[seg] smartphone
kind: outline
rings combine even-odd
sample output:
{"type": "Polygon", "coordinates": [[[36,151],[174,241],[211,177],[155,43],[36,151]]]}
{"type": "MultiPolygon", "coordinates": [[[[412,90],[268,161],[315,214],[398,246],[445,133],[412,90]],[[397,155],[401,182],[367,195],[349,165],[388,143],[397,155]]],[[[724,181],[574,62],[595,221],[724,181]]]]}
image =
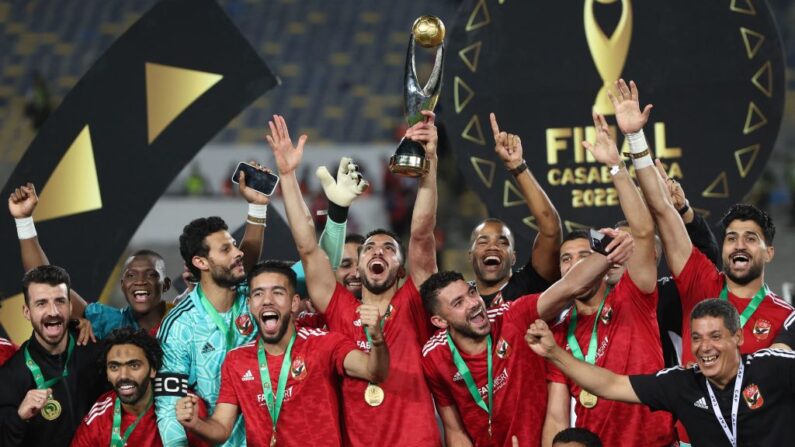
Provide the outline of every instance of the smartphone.
{"type": "Polygon", "coordinates": [[[603,255],[607,256],[608,254],[605,248],[612,242],[613,238],[600,232],[590,228],[590,245],[592,250],[603,255]]]}
{"type": "Polygon", "coordinates": [[[237,167],[231,179],[233,183],[239,183],[239,176],[241,171],[245,173],[246,186],[250,187],[259,192],[267,196],[272,195],[279,181],[279,177],[271,172],[262,171],[247,163],[240,162],[237,167]]]}

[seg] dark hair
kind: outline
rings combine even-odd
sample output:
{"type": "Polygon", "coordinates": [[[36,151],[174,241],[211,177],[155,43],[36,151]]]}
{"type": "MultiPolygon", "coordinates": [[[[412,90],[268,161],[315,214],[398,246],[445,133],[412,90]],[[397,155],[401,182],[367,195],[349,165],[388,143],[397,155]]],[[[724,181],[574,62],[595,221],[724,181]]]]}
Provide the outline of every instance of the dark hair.
{"type": "Polygon", "coordinates": [[[151,336],[144,329],[135,329],[131,327],[123,327],[113,330],[102,342],[103,346],[101,355],[98,358],[98,365],[101,371],[105,372],[107,365],[107,357],[108,353],[113,346],[127,344],[134,345],[142,349],[151,368],[155,370],[159,370],[162,364],[163,352],[158,340],[151,336]]]}
{"type": "Polygon", "coordinates": [[[346,235],[344,242],[345,244],[350,243],[355,243],[359,245],[363,245],[366,239],[363,235],[356,233],[350,233],[346,235]]]}
{"type": "Polygon", "coordinates": [[[23,275],[22,283],[23,293],[26,304],[29,304],[30,296],[29,298],[28,289],[31,283],[40,284],[47,284],[51,286],[57,286],[61,284],[65,284],[67,288],[67,299],[70,299],[71,282],[70,277],[66,270],[60,267],[53,265],[41,265],[30,270],[23,275]]]}
{"type": "Polygon", "coordinates": [[[249,272],[247,278],[249,285],[254,278],[260,274],[265,273],[276,273],[281,274],[287,277],[289,284],[292,289],[292,293],[296,293],[297,289],[297,274],[292,268],[294,262],[281,260],[265,260],[257,263],[249,272]]]}
{"type": "Polygon", "coordinates": [[[735,307],[727,301],[716,298],[711,298],[700,302],[695,306],[691,312],[690,321],[697,319],[708,317],[722,318],[725,326],[731,334],[735,334],[741,327],[739,315],[735,307]]]}
{"type": "Polygon", "coordinates": [[[400,237],[393,231],[382,228],[377,229],[373,230],[366,234],[363,243],[367,240],[376,235],[384,235],[388,236],[392,238],[396,241],[401,258],[405,263],[405,255],[400,237]]]}
{"type": "Polygon", "coordinates": [[[493,217],[489,217],[484,219],[474,227],[470,235],[470,248],[477,238],[478,228],[490,223],[500,224],[501,225],[508,230],[508,238],[510,243],[512,247],[515,246],[515,242],[513,234],[506,222],[498,218],[493,217]]]}
{"type": "Polygon", "coordinates": [[[576,229],[578,230],[573,230],[568,233],[562,240],[561,245],[568,241],[579,239],[587,239],[590,243],[590,234],[588,230],[580,229],[576,229]]]}
{"type": "Polygon", "coordinates": [[[552,441],[553,445],[556,443],[562,443],[577,442],[582,444],[586,447],[602,447],[602,443],[598,436],[587,429],[581,428],[567,428],[556,434],[552,441]]]}
{"type": "Polygon", "coordinates": [[[736,220],[747,221],[752,221],[759,225],[763,232],[766,245],[772,245],[776,230],[772,220],[765,212],[749,204],[734,204],[722,218],[720,222],[723,230],[723,238],[725,238],[726,230],[731,223],[736,220]]]}
{"type": "Polygon", "coordinates": [[[432,274],[420,287],[420,293],[424,307],[432,316],[438,312],[438,294],[440,290],[452,283],[459,280],[464,281],[464,277],[461,273],[454,271],[443,271],[432,274]]]}
{"type": "Polygon", "coordinates": [[[228,230],[228,225],[219,217],[213,216],[206,218],[199,218],[192,221],[182,229],[183,231],[179,238],[179,246],[181,255],[184,261],[194,278],[200,279],[201,275],[201,271],[193,265],[192,258],[195,256],[207,257],[209,253],[209,248],[205,241],[206,237],[216,232],[228,230]]]}

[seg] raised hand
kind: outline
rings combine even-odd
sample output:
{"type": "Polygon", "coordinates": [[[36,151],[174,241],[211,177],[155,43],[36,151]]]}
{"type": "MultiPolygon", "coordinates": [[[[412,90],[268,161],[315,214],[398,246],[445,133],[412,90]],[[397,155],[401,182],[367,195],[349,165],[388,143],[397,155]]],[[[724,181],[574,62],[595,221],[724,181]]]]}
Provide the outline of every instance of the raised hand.
{"type": "MultiPolygon", "coordinates": [[[[248,187],[246,183],[245,172],[241,171],[239,174],[238,183],[239,193],[246,199],[248,203],[264,205],[269,204],[270,197],[263,194],[250,187],[248,187]]],[[[249,161],[248,164],[263,172],[271,172],[271,170],[253,161],[249,161]]]]}
{"type": "Polygon", "coordinates": [[[8,203],[9,211],[13,218],[17,219],[31,217],[38,203],[38,198],[33,183],[28,182],[26,185],[16,188],[9,197],[8,203]]]}
{"type": "Polygon", "coordinates": [[[88,345],[89,340],[94,343],[96,343],[96,338],[93,332],[93,329],[90,322],[84,318],[78,318],[79,323],[77,327],[78,333],[76,344],[83,346],[88,345]]]}
{"type": "Polygon", "coordinates": [[[375,305],[361,304],[356,311],[359,313],[360,320],[364,329],[370,336],[371,341],[373,345],[381,345],[384,341],[383,333],[381,327],[381,316],[377,306],[375,305]]]}
{"type": "Polygon", "coordinates": [[[618,125],[621,131],[625,134],[635,133],[641,130],[647,122],[653,105],[647,104],[641,113],[639,105],[638,89],[633,80],[629,82],[629,87],[623,79],[619,79],[616,83],[617,92],[614,94],[608,89],[608,97],[613,104],[618,125]]]}
{"type": "Polygon", "coordinates": [[[673,178],[669,178],[660,160],[656,158],[655,163],[657,168],[666,186],[666,190],[673,205],[677,210],[682,209],[686,203],[686,196],[680,183],[673,178]]]}
{"type": "Polygon", "coordinates": [[[28,420],[38,414],[47,402],[48,398],[53,391],[49,388],[45,389],[32,389],[27,392],[23,400],[18,408],[18,416],[24,421],[28,420]]]}
{"type": "Polygon", "coordinates": [[[270,135],[266,135],[266,139],[272,150],[273,151],[279,174],[283,176],[294,172],[300,164],[302,157],[305,143],[308,137],[305,135],[300,135],[297,146],[293,146],[285,120],[281,115],[273,115],[273,120],[269,121],[270,135]]]}
{"type": "Polygon", "coordinates": [[[538,355],[545,358],[551,358],[555,350],[560,348],[557,344],[547,324],[542,319],[538,319],[533,323],[531,324],[526,332],[525,339],[531,349],[538,355]]]}
{"type": "Polygon", "coordinates": [[[495,142],[495,151],[508,169],[514,169],[523,164],[523,151],[519,135],[510,134],[500,130],[495,113],[490,113],[490,120],[495,142]]]}
{"type": "Polygon", "coordinates": [[[607,257],[610,262],[614,264],[623,264],[630,259],[634,250],[634,240],[628,232],[621,230],[610,228],[603,228],[598,231],[614,239],[607,245],[606,250],[608,253],[607,257]]]}
{"type": "Polygon", "coordinates": [[[583,145],[593,156],[597,161],[609,166],[615,166],[619,164],[621,160],[617,146],[610,134],[607,122],[603,115],[593,112],[592,117],[596,134],[596,138],[594,143],[583,141],[583,145]]]}
{"type": "Polygon", "coordinates": [[[424,110],[420,112],[426,117],[426,120],[418,123],[411,127],[406,131],[405,138],[407,138],[422,143],[425,149],[426,155],[429,158],[436,157],[437,153],[438,137],[437,129],[435,125],[435,113],[429,110],[424,110]]]}
{"type": "Polygon", "coordinates": [[[316,175],[320,181],[325,194],[328,199],[335,204],[342,207],[349,207],[353,201],[361,195],[369,187],[369,183],[363,179],[358,167],[350,157],[342,157],[338,168],[336,180],[333,178],[325,166],[318,167],[316,171],[316,175]]]}
{"type": "Polygon", "coordinates": [[[198,406],[197,397],[188,395],[179,399],[176,403],[176,417],[180,424],[188,428],[192,428],[196,426],[198,422],[198,406]]]}

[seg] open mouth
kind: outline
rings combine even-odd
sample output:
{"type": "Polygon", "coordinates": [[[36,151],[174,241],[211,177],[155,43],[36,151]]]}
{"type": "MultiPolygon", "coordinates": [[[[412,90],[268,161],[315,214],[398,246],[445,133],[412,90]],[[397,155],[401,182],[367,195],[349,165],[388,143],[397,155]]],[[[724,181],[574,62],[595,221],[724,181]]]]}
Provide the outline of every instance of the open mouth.
{"type": "Polygon", "coordinates": [[[146,302],[149,298],[151,294],[148,291],[144,290],[135,290],[137,291],[133,291],[133,301],[137,303],[142,303],[146,302]]]}
{"type": "Polygon", "coordinates": [[[64,327],[64,320],[60,319],[53,319],[44,321],[42,325],[44,329],[45,334],[50,335],[59,335],[63,331],[64,327]]]}
{"type": "Polygon", "coordinates": [[[740,252],[739,253],[735,253],[730,256],[730,261],[733,267],[740,268],[744,268],[748,266],[750,262],[751,258],[748,254],[740,252]]]}
{"type": "Polygon", "coordinates": [[[383,273],[386,269],[386,264],[382,261],[377,259],[370,262],[369,268],[371,272],[378,275],[379,274],[383,273]]]}
{"type": "Polygon", "coordinates": [[[716,363],[718,358],[717,354],[713,355],[704,355],[700,356],[700,359],[703,366],[710,366],[716,363]]]}
{"type": "Polygon", "coordinates": [[[501,261],[500,257],[493,255],[489,255],[491,256],[486,256],[482,261],[485,266],[498,266],[500,265],[502,261],[501,261]]]}
{"type": "Polygon", "coordinates": [[[132,396],[136,393],[137,389],[137,384],[126,382],[116,387],[117,393],[123,396],[128,397],[132,396]]]}
{"type": "Polygon", "coordinates": [[[275,333],[277,330],[279,318],[279,314],[274,311],[265,311],[260,315],[262,323],[263,329],[266,333],[275,333]]]}
{"type": "Polygon", "coordinates": [[[483,309],[481,308],[476,312],[469,316],[469,322],[477,326],[480,326],[484,324],[487,320],[487,319],[486,315],[483,309]]]}
{"type": "Polygon", "coordinates": [[[345,280],[345,286],[355,288],[363,286],[362,285],[361,280],[357,278],[351,278],[345,280]]]}

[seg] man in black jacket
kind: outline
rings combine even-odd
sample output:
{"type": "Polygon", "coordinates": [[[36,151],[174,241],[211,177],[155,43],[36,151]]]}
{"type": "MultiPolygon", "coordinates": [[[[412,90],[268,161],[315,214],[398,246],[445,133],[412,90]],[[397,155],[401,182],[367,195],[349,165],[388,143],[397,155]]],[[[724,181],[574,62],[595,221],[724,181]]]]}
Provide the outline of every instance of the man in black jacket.
{"type": "Polygon", "coordinates": [[[0,446],[68,446],[78,424],[96,399],[108,386],[99,373],[96,362],[100,349],[99,345],[76,346],[75,336],[69,333],[69,316],[71,311],[69,274],[60,267],[47,265],[35,268],[26,273],[22,282],[25,301],[23,312],[26,319],[30,321],[33,328],[33,335],[0,370],[0,446]]]}

